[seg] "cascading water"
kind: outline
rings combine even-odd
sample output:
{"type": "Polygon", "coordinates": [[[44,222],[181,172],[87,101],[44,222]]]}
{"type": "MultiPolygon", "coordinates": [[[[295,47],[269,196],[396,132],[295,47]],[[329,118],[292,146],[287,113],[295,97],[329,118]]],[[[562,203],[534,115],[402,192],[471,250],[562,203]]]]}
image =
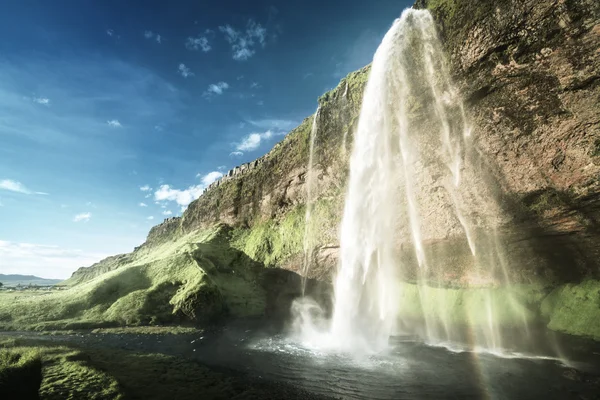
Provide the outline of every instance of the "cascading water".
{"type": "Polygon", "coordinates": [[[314,244],[313,246],[314,236],[311,221],[315,195],[314,151],[315,143],[318,131],[318,120],[320,112],[320,105],[314,115],[310,136],[309,155],[309,161],[306,176],[306,200],[305,223],[305,229],[303,243],[304,257],[303,262],[302,285],[302,293],[304,297],[306,286],[306,282],[313,256],[314,244]]]}
{"type": "Polygon", "coordinates": [[[375,55],[366,89],[350,160],[350,174],[340,236],[340,264],[336,280],[333,317],[327,329],[322,329],[322,321],[311,320],[311,313],[316,307],[312,302],[303,308],[296,304],[297,326],[305,342],[349,350],[377,351],[386,347],[390,336],[406,330],[418,331],[429,343],[468,341],[471,346],[495,350],[504,347],[500,330],[499,313],[521,316],[512,326],[527,334],[526,310],[519,307],[510,294],[499,298],[495,287],[510,287],[502,248],[495,232],[504,216],[492,194],[492,186],[481,172],[477,155],[471,143],[471,131],[458,92],[452,85],[432,17],[428,11],[408,9],[404,11],[385,36],[375,55]],[[469,299],[461,297],[460,292],[439,288],[456,274],[472,291],[469,299]],[[444,241],[451,243],[450,250],[430,251],[427,245],[444,241]],[[448,270],[449,259],[465,259],[462,271],[448,270]]]}

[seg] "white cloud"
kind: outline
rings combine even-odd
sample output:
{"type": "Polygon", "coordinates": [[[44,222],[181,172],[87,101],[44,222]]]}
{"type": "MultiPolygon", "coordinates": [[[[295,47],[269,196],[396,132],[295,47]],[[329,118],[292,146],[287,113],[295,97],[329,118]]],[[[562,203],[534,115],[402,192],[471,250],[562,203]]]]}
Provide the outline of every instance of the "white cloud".
{"type": "Polygon", "coordinates": [[[151,39],[154,35],[155,34],[151,31],[147,30],[144,33],[144,37],[147,39],[151,39]]]}
{"type": "Polygon", "coordinates": [[[223,176],[223,173],[218,171],[212,171],[204,175],[198,174],[197,177],[201,179],[201,184],[189,186],[187,189],[182,190],[173,188],[169,185],[161,185],[158,190],[155,191],[154,196],[155,203],[163,208],[167,208],[166,204],[170,201],[176,202],[179,206],[186,207],[193,201],[201,196],[202,193],[206,187],[223,176]]]}
{"type": "Polygon", "coordinates": [[[39,104],[45,105],[49,105],[50,101],[50,99],[43,97],[36,97],[38,98],[34,98],[33,101],[39,104]]]}
{"type": "Polygon", "coordinates": [[[146,192],[150,191],[153,189],[148,185],[143,185],[145,186],[141,186],[140,189],[141,191],[146,192]]]}
{"type": "Polygon", "coordinates": [[[204,189],[204,185],[199,185],[191,186],[184,190],[174,189],[169,185],[161,185],[158,190],[154,194],[155,200],[160,201],[175,201],[179,205],[186,206],[199,197],[204,189]]]}
{"type": "Polygon", "coordinates": [[[114,35],[114,30],[112,29],[107,29],[106,32],[107,35],[111,37],[114,35]]]}
{"type": "Polygon", "coordinates": [[[206,96],[217,95],[221,95],[224,91],[225,90],[229,88],[229,84],[226,82],[221,81],[215,84],[211,84],[209,85],[207,91],[203,94],[206,96]]]}
{"type": "Polygon", "coordinates": [[[262,139],[261,134],[257,133],[251,133],[242,140],[236,147],[238,151],[250,151],[254,150],[259,147],[260,144],[262,139]]]}
{"type": "Polygon", "coordinates": [[[194,74],[185,64],[181,63],[180,63],[178,67],[178,70],[179,74],[185,78],[187,78],[191,76],[194,76],[194,74]]]}
{"type": "Polygon", "coordinates": [[[146,204],[142,202],[140,202],[139,205],[141,207],[147,207],[147,204],[146,204]]]}
{"type": "Polygon", "coordinates": [[[3,179],[5,180],[0,180],[0,189],[25,194],[29,194],[46,195],[49,193],[42,192],[38,192],[32,191],[20,182],[8,179],[3,179]]]}
{"type": "Polygon", "coordinates": [[[165,210],[167,211],[163,211],[162,214],[166,216],[168,215],[172,215],[172,212],[169,210],[165,210]]]}
{"type": "Polygon", "coordinates": [[[223,176],[223,173],[222,173],[218,171],[213,171],[206,174],[204,175],[198,174],[197,177],[201,177],[201,181],[202,183],[205,187],[209,185],[219,179],[223,176]]]}
{"type": "Polygon", "coordinates": [[[0,240],[0,260],[2,260],[2,273],[17,274],[30,273],[47,278],[63,279],[68,277],[74,269],[84,266],[88,266],[108,256],[103,254],[87,253],[77,249],[67,249],[52,245],[46,245],[5,241],[0,240]]]}
{"type": "Polygon", "coordinates": [[[256,82],[252,82],[250,86],[251,89],[256,88],[260,88],[260,84],[256,82]]]}
{"type": "Polygon", "coordinates": [[[91,218],[92,214],[89,212],[85,212],[87,213],[82,213],[75,215],[75,217],[73,219],[74,222],[88,222],[91,218]]]}
{"type": "Polygon", "coordinates": [[[211,50],[212,48],[209,43],[208,39],[204,36],[199,36],[197,37],[189,37],[186,39],[185,46],[188,50],[202,50],[203,52],[207,52],[211,50]]]}
{"type": "Polygon", "coordinates": [[[258,45],[265,47],[266,43],[267,30],[261,24],[257,23],[252,19],[249,19],[246,25],[245,31],[235,29],[230,25],[219,26],[219,30],[223,33],[226,40],[231,46],[233,59],[241,61],[246,60],[251,57],[256,53],[255,47],[258,45]]]}
{"type": "Polygon", "coordinates": [[[244,155],[244,153],[240,151],[235,151],[228,154],[232,157],[240,157],[244,155]]]}
{"type": "Polygon", "coordinates": [[[122,125],[119,121],[115,119],[116,120],[108,120],[107,123],[110,127],[117,128],[123,127],[122,126],[122,125]]]}
{"type": "Polygon", "coordinates": [[[162,42],[162,36],[160,34],[156,34],[156,35],[155,39],[158,44],[161,44],[162,42]]]}
{"type": "Polygon", "coordinates": [[[220,171],[226,170],[227,167],[225,165],[221,165],[216,168],[220,171]]]}
{"type": "Polygon", "coordinates": [[[252,133],[246,136],[241,142],[236,145],[236,151],[252,151],[257,149],[260,145],[263,140],[266,140],[278,135],[284,134],[284,132],[275,132],[268,130],[262,133],[252,133]]]}
{"type": "Polygon", "coordinates": [[[151,216],[147,217],[147,220],[153,220],[154,218],[154,216],[151,216]]]}

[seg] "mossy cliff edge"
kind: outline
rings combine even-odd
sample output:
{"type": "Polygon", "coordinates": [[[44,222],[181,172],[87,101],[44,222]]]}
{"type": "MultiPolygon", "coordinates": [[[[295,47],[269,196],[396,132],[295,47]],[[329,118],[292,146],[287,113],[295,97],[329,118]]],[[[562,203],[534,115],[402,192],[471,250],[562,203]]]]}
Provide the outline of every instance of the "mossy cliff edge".
{"type": "MultiPolygon", "coordinates": [[[[600,320],[600,295],[596,279],[600,278],[600,55],[600,3],[594,0],[489,0],[476,2],[465,0],[418,0],[415,7],[429,9],[433,15],[448,58],[454,80],[460,91],[470,120],[482,174],[491,183],[503,212],[503,219],[498,227],[498,241],[506,251],[511,281],[532,288],[540,294],[524,300],[523,304],[548,323],[550,328],[600,338],[600,327],[593,324],[573,324],[568,314],[581,315],[582,321],[600,320]]],[[[306,181],[310,133],[313,120],[311,115],[261,159],[233,171],[190,205],[181,218],[171,219],[151,230],[147,242],[130,255],[117,256],[75,273],[70,282],[81,284],[129,265],[141,254],[169,244],[179,243],[218,224],[228,227],[225,251],[233,251],[260,267],[278,267],[298,272],[302,267],[306,197],[306,181]]],[[[316,195],[312,243],[315,249],[310,277],[329,280],[336,266],[339,246],[338,233],[348,172],[348,161],[369,70],[366,66],[343,79],[337,87],[321,97],[315,153],[316,195]]],[[[447,255],[447,271],[434,282],[440,296],[455,296],[458,291],[474,290],[467,279],[472,269],[465,237],[445,234],[424,238],[427,253],[447,255]]],[[[410,250],[399,248],[400,256],[408,262],[415,257],[410,250]]],[[[431,207],[441,206],[432,200],[431,207]]]]}

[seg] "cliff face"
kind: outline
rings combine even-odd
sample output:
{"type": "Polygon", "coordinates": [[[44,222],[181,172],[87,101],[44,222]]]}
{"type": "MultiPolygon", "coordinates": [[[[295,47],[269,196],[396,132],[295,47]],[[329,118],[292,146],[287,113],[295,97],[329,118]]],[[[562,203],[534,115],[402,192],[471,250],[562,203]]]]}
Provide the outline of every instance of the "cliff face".
{"type": "Polygon", "coordinates": [[[474,127],[475,145],[485,168],[499,189],[505,213],[512,218],[505,227],[510,234],[507,245],[517,253],[526,246],[533,250],[532,256],[543,269],[531,266],[532,279],[546,273],[545,278],[557,280],[575,280],[599,273],[600,157],[600,3],[593,0],[497,1],[471,2],[459,0],[447,1],[418,1],[417,6],[430,8],[435,18],[456,82],[459,86],[474,127]]]}

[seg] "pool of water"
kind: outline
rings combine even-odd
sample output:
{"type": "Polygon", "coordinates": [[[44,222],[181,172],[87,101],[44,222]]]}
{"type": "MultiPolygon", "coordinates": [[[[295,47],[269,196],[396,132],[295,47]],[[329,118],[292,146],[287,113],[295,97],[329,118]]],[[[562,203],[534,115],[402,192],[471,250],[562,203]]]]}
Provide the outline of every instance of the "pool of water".
{"type": "Polygon", "coordinates": [[[108,347],[147,352],[157,352],[191,358],[213,367],[224,368],[267,380],[283,382],[304,388],[314,393],[344,399],[600,399],[600,354],[591,347],[580,346],[571,354],[576,358],[567,361],[545,357],[535,357],[516,354],[493,354],[485,352],[460,351],[442,346],[431,346],[409,337],[394,338],[385,352],[368,355],[356,355],[332,352],[309,348],[285,335],[265,332],[257,328],[238,327],[224,327],[204,334],[186,335],[86,334],[73,336],[53,337],[47,340],[75,341],[93,347],[108,347]]]}

